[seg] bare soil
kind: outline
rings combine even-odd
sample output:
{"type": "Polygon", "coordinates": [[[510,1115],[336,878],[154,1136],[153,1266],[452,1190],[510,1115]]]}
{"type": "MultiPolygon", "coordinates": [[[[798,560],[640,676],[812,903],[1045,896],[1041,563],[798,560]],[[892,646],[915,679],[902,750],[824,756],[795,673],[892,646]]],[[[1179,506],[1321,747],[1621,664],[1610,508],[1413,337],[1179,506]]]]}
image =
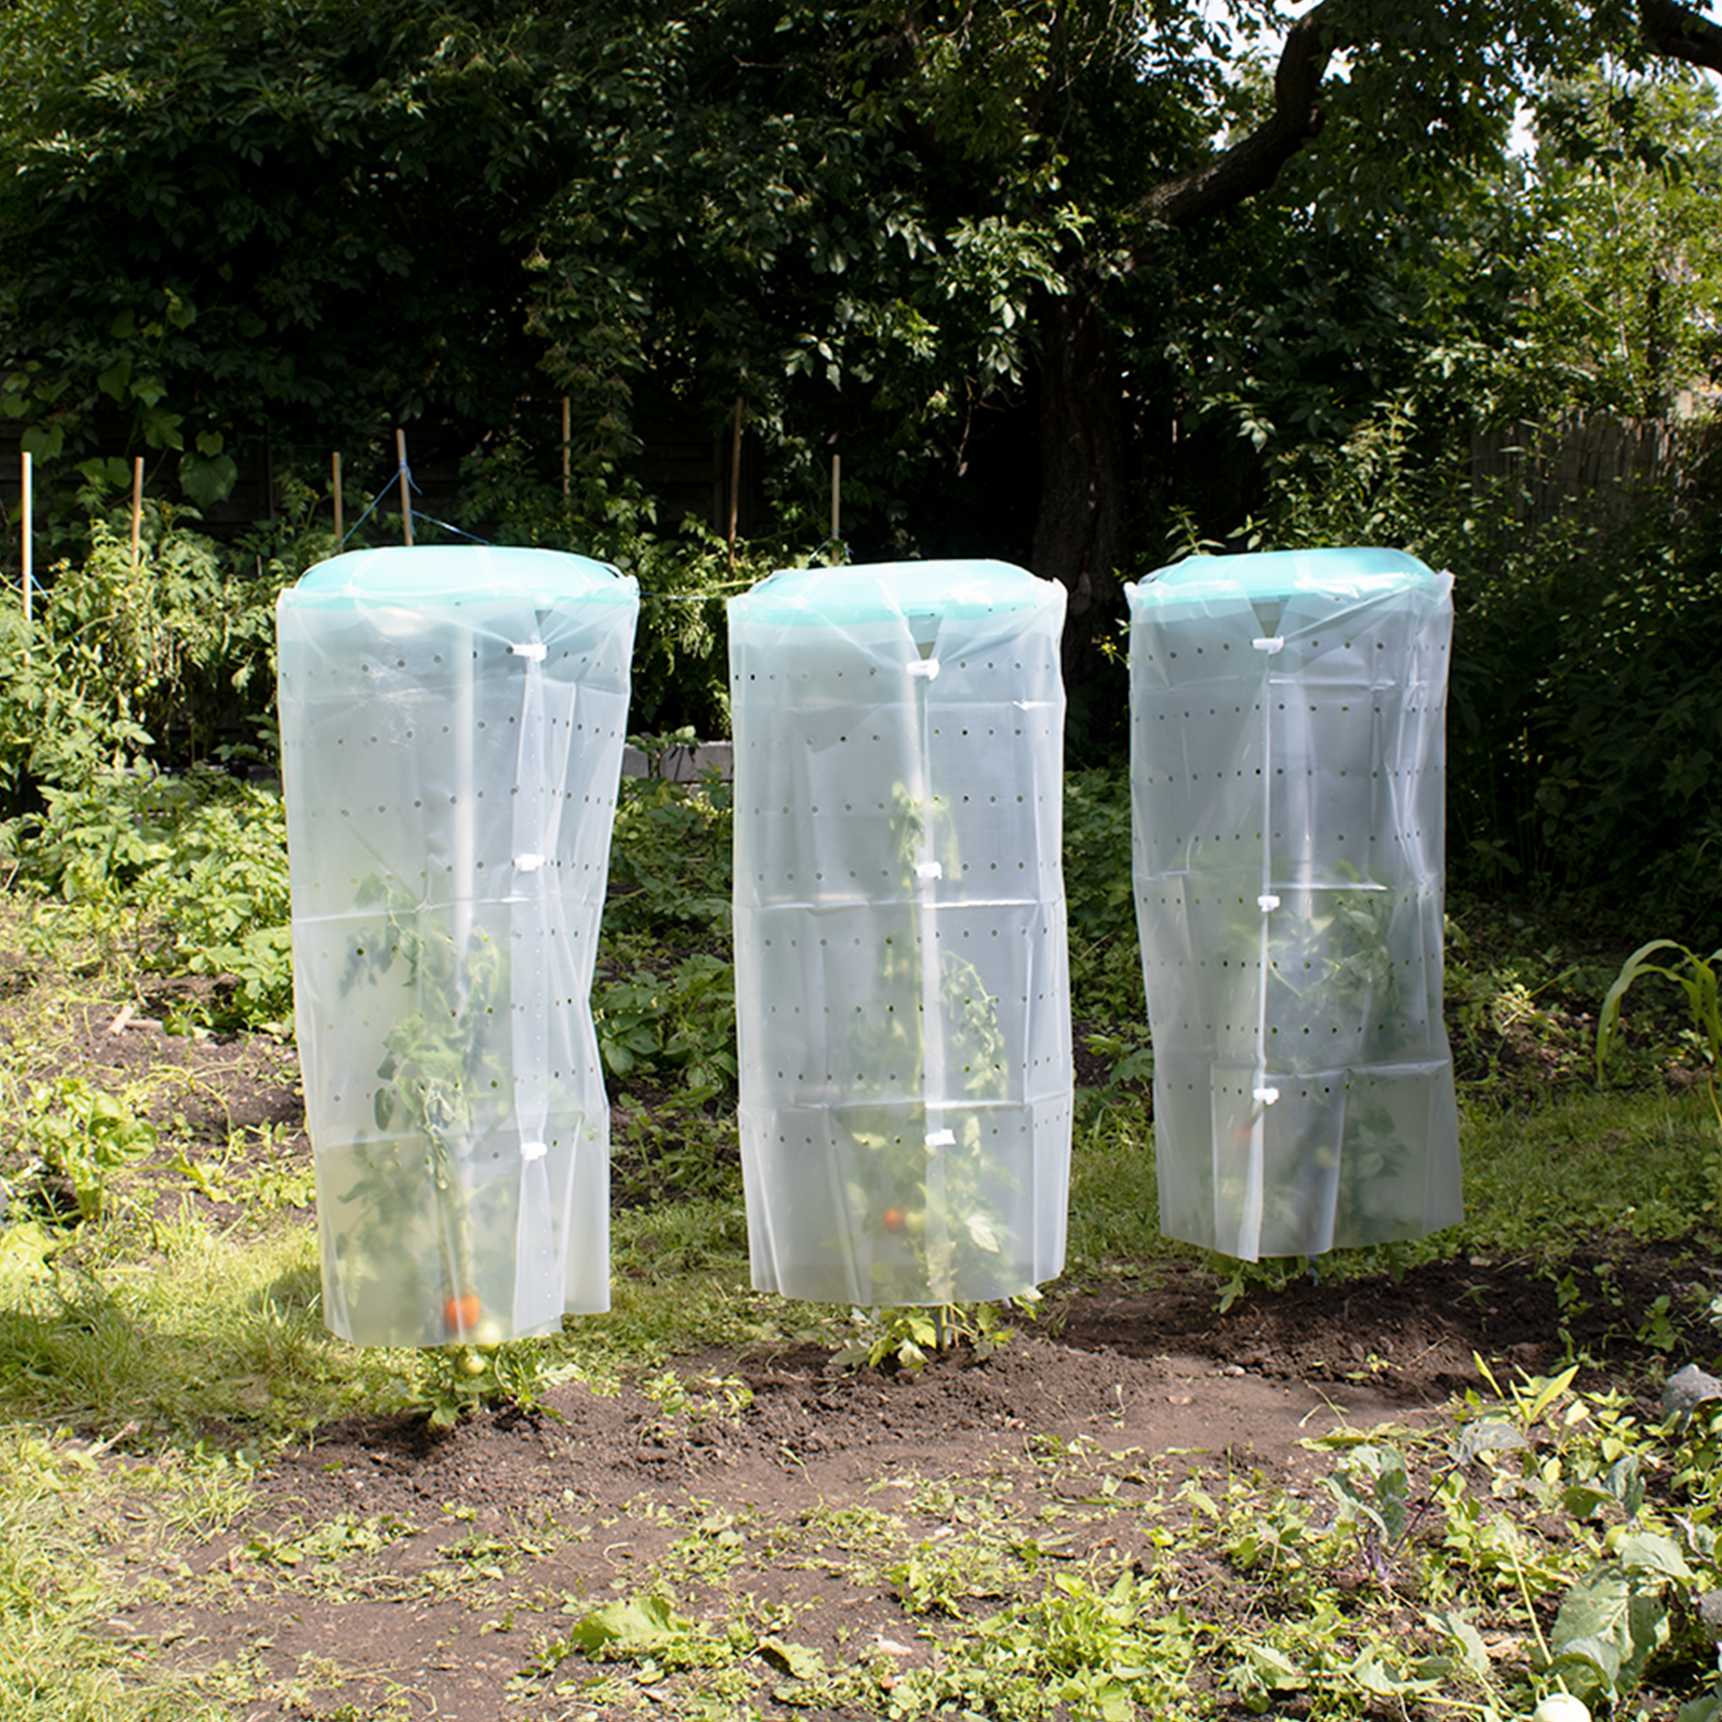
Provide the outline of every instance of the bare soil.
{"type": "MultiPolygon", "coordinates": [[[[604,1666],[573,1657],[538,1677],[536,1659],[579,1617],[606,1602],[664,1587],[687,1616],[792,1621],[785,1633],[832,1664],[887,1653],[907,1667],[934,1652],[904,1610],[889,1568],[909,1552],[975,1533],[1049,1542],[1060,1560],[1153,1558],[1143,1500],[1191,1472],[1212,1490],[1241,1473],[1303,1495],[1333,1460],[1310,1445],[1337,1427],[1424,1426],[1457,1386],[1476,1382],[1473,1354],[1534,1371],[1557,1357],[1554,1287],[1508,1263],[1433,1264],[1394,1282],[1301,1282],[1218,1315],[1211,1276],[1175,1268],[1153,1284],[1066,1293],[1041,1325],[984,1361],[952,1352],[915,1374],[840,1373],[818,1348],[706,1353],[681,1360],[676,1373],[697,1393],[741,1382],[752,1399],[737,1415],[673,1416],[633,1387],[607,1396],[573,1384],[551,1392],[549,1415],[479,1417],[440,1437],[415,1420],[354,1418],[279,1460],[248,1520],[207,1545],[175,1604],[131,1610],[115,1630],[173,1639],[177,1658],[247,1664],[267,1692],[248,1716],[376,1715],[481,1722],[503,1717],[608,1715],[604,1666]],[[322,1563],[310,1553],[284,1566],[272,1550],[346,1526],[372,1527],[385,1546],[322,1563]],[[320,1668],[332,1683],[323,1698],[303,1681],[320,1668]]],[[[1702,1271],[1672,1258],[1615,1254],[1616,1272],[1636,1298],[1702,1271]]],[[[791,1691],[769,1716],[840,1714],[800,1708],[791,1691]]],[[[1613,1338],[1597,1316],[1588,1338],[1603,1347],[1613,1338]]]]}
{"type": "MultiPolygon", "coordinates": [[[[681,1713],[643,1681],[616,1700],[609,1665],[554,1654],[573,1622],[604,1603],[659,1590],[689,1619],[768,1626],[836,1667],[883,1655],[908,1668],[938,1653],[904,1606],[893,1568],[915,1551],[975,1538],[1054,1571],[1104,1552],[1109,1561],[1153,1558],[1146,1502],[1193,1472],[1211,1489],[1242,1473],[1304,1495],[1332,1460],[1309,1445],[1339,1426],[1424,1425],[1457,1389],[1476,1383],[1475,1357],[1536,1373],[1560,1356],[1561,1303],[1554,1282],[1521,1263],[1472,1258],[1362,1281],[1308,1276],[1219,1312],[1213,1275],[1192,1262],[1170,1263],[1141,1278],[1057,1289],[1042,1320],[985,1361],[957,1351],[912,1374],[843,1373],[816,1347],[698,1353],[674,1364],[693,1394],[739,1408],[670,1414],[636,1385],[608,1394],[574,1383],[551,1390],[545,1413],[479,1416],[440,1436],[414,1418],[358,1416],[277,1457],[242,1521],[140,1576],[136,1599],[108,1627],[243,1693],[231,1713],[255,1718],[437,1718],[442,1722],[681,1713]]],[[[110,1091],[137,1084],[151,1116],[206,1151],[266,1125],[292,1155],[307,1153],[294,1054],[268,1037],[172,1037],[144,1011],[73,999],[31,1024],[60,1071],[83,1073],[110,1091]]],[[[1572,1345],[1620,1358],[1625,1380],[1642,1364],[1635,1325],[1656,1297],[1718,1274],[1678,1253],[1620,1245],[1607,1284],[1580,1270],[1583,1312],[1569,1326],[1572,1345]]],[[[749,1693],[767,1716],[831,1716],[766,1685],[749,1693]]],[[[0,1033],[15,1005],[0,974],[0,1033]]],[[[997,1605],[983,1589],[970,1604],[977,1615],[997,1605]]]]}

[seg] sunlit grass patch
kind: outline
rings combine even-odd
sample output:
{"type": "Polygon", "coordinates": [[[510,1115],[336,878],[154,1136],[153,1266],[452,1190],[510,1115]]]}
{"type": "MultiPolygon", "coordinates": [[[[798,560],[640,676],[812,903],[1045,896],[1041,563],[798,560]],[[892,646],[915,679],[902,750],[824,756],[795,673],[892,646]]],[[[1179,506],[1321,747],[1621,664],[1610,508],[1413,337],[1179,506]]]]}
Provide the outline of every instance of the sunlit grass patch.
{"type": "Polygon", "coordinates": [[[135,1563],[149,1555],[161,1557],[179,1536],[207,1533],[230,1522],[249,1497],[249,1475],[221,1457],[122,1465],[88,1445],[13,1428],[0,1433],[0,1715],[37,1722],[195,1722],[227,1711],[199,1696],[190,1679],[161,1668],[149,1644],[130,1637],[111,1615],[135,1593],[135,1563]]]}

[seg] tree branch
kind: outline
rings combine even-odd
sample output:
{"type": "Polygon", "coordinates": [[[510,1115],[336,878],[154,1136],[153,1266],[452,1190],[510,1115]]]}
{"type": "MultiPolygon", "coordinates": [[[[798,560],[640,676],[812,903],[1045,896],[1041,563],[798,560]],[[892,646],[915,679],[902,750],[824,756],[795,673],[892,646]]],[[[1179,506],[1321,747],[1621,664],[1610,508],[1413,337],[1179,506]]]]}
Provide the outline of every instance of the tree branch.
{"type": "Polygon", "coordinates": [[[1681,59],[1713,71],[1722,72],[1722,26],[1702,16],[1676,0],[1640,0],[1639,10],[1642,33],[1647,44],[1655,53],[1681,59]]]}
{"type": "Polygon", "coordinates": [[[1137,214],[1160,226],[1179,226],[1230,208],[1271,186],[1283,165],[1320,131],[1322,116],[1317,98],[1334,43],[1325,35],[1342,0],[1323,0],[1290,27],[1275,71],[1273,112],[1258,127],[1202,164],[1151,189],[1137,206],[1137,214]]]}
{"type": "MultiPolygon", "coordinates": [[[[1347,0],[1322,0],[1290,27],[1275,71],[1273,111],[1259,126],[1200,165],[1151,188],[1135,207],[1136,216],[1155,227],[1178,227],[1218,214],[1271,187],[1283,166],[1320,132],[1323,115],[1318,99],[1332,53],[1341,40],[1337,29],[1347,0]]],[[[1639,0],[1640,31],[1652,52],[1722,72],[1722,27],[1678,0],[1639,0]]],[[[1140,260],[1144,247],[1135,247],[1129,265],[1140,260]]]]}

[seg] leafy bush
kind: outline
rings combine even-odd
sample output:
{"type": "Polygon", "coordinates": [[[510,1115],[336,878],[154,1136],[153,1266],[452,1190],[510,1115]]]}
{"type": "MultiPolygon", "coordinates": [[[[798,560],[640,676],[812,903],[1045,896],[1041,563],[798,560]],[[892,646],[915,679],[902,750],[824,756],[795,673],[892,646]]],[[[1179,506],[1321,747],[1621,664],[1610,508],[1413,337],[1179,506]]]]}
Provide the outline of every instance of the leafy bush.
{"type": "Polygon", "coordinates": [[[616,981],[603,982],[595,989],[594,1012],[605,1069],[618,1080],[649,1074],[678,1079],[700,1102],[733,1090],[736,1081],[734,977],[730,963],[716,956],[702,953],[685,958],[664,976],[641,970],[616,981]]]}
{"type": "Polygon", "coordinates": [[[328,546],[326,535],[281,530],[226,548],[180,524],[191,512],[152,505],[135,566],[123,522],[108,517],[90,521],[87,553],[51,568],[31,625],[10,612],[0,618],[0,809],[18,809],[45,786],[88,786],[99,774],[145,762],[185,766],[234,749],[255,751],[257,733],[270,722],[274,695],[274,601],[280,589],[328,546]]]}
{"type": "Polygon", "coordinates": [[[714,778],[700,784],[683,786],[657,778],[623,779],[616,815],[605,923],[606,932],[663,936],[668,928],[687,935],[702,932],[728,935],[732,862],[731,786],[714,778]]]}
{"type": "Polygon", "coordinates": [[[22,883],[110,917],[132,912],[140,921],[141,964],[148,973],[202,976],[218,983],[206,999],[181,1006],[181,1013],[220,1026],[285,1028],[291,1009],[289,901],[284,814],[278,793],[207,769],[179,777],[117,772],[96,777],[87,787],[47,790],[45,810],[0,827],[4,850],[14,856],[22,883]]]}
{"type": "Polygon", "coordinates": [[[102,1092],[82,1077],[64,1076],[33,1084],[15,1098],[6,1122],[13,1193],[34,1199],[36,1205],[57,1212],[63,1195],[69,1195],[80,1217],[93,1220],[103,1212],[110,1174],[147,1154],[157,1138],[152,1126],[137,1116],[127,1098],[102,1092]]]}

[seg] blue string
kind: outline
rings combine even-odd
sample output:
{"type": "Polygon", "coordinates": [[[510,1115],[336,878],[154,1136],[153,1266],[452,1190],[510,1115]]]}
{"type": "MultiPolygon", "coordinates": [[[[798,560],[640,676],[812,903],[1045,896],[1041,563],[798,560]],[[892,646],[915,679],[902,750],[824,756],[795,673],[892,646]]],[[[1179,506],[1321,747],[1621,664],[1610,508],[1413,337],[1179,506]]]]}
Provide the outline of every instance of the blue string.
{"type": "MultiPolygon", "coordinates": [[[[403,459],[398,465],[394,476],[379,490],[340,541],[342,546],[357,532],[403,475],[412,493],[423,494],[407,462],[403,459]]],[[[676,594],[670,593],[641,593],[641,602],[711,603],[720,601],[725,588],[713,593],[676,594]]],[[[416,520],[422,520],[476,544],[492,546],[492,541],[417,509],[410,509],[411,517],[416,520]]],[[[731,583],[738,590],[751,583],[745,581],[731,583]]]]}
{"type": "Polygon", "coordinates": [[[377,507],[383,498],[394,485],[391,479],[374,497],[351,527],[346,531],[341,540],[343,548],[348,540],[356,533],[377,507]]]}
{"type": "Polygon", "coordinates": [[[411,512],[413,519],[426,521],[443,529],[478,544],[489,546],[493,542],[414,508],[411,512]]]}

